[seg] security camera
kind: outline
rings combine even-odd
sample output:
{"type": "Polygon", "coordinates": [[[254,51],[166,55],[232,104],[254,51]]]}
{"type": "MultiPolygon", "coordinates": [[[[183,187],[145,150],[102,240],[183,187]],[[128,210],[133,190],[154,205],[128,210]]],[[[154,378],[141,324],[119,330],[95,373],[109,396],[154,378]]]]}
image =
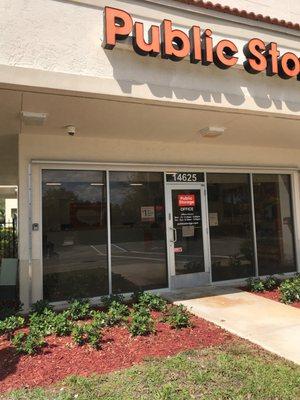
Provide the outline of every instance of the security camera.
{"type": "Polygon", "coordinates": [[[73,136],[75,135],[76,131],[76,127],[72,125],[70,125],[66,126],[66,127],[68,135],[73,136]]]}

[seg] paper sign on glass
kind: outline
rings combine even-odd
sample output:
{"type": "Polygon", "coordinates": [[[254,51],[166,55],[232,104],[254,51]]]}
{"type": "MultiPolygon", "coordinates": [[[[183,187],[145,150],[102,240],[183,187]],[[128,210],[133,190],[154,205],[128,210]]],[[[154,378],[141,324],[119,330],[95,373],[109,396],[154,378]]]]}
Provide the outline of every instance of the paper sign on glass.
{"type": "Polygon", "coordinates": [[[194,207],[195,205],[195,194],[179,194],[178,197],[178,206],[181,207],[194,207]]]}

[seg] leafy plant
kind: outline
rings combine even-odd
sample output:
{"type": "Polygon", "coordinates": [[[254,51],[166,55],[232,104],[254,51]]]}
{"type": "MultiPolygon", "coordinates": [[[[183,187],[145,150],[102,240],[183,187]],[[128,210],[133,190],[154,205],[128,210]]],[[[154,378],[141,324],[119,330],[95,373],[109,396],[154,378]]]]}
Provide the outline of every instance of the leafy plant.
{"type": "Polygon", "coordinates": [[[73,323],[69,318],[68,314],[65,310],[64,312],[57,314],[54,319],[53,324],[53,333],[54,333],[58,336],[67,336],[71,334],[73,327],[73,323]]]}
{"type": "Polygon", "coordinates": [[[280,285],[281,281],[277,277],[270,275],[272,276],[267,277],[264,282],[264,286],[265,290],[271,291],[275,289],[280,285]]]}
{"type": "Polygon", "coordinates": [[[41,335],[46,336],[53,334],[55,330],[55,322],[57,314],[53,311],[50,309],[45,308],[43,313],[39,314],[40,313],[34,313],[29,316],[29,323],[30,331],[41,334],[41,335]]]}
{"type": "Polygon", "coordinates": [[[100,311],[92,310],[90,314],[90,315],[92,319],[92,324],[100,328],[107,326],[108,320],[107,322],[107,317],[106,313],[100,311]]]}
{"type": "Polygon", "coordinates": [[[85,340],[85,329],[83,325],[75,325],[72,330],[71,335],[74,342],[76,344],[79,346],[81,346],[84,344],[85,340]]]}
{"type": "Polygon", "coordinates": [[[88,299],[74,299],[69,302],[69,308],[68,306],[67,312],[71,320],[76,321],[81,319],[85,319],[90,316],[91,308],[90,303],[88,299]]]}
{"type": "Polygon", "coordinates": [[[259,278],[255,278],[251,277],[252,278],[248,278],[246,282],[247,282],[247,287],[249,291],[254,292],[263,292],[265,289],[264,281],[259,278]]]}
{"type": "Polygon", "coordinates": [[[172,305],[167,311],[164,318],[164,321],[170,324],[171,327],[175,329],[180,329],[192,326],[190,313],[187,310],[183,305],[172,305]]]}
{"type": "Polygon", "coordinates": [[[95,349],[99,349],[101,347],[102,333],[101,329],[96,325],[92,323],[91,324],[87,324],[85,328],[86,338],[87,342],[91,347],[95,349]]]}
{"type": "Polygon", "coordinates": [[[18,353],[22,353],[30,355],[37,353],[40,349],[46,345],[46,343],[42,334],[40,333],[35,332],[31,332],[27,334],[23,332],[18,332],[12,339],[12,343],[13,345],[16,349],[18,353]]]}
{"type": "Polygon", "coordinates": [[[101,299],[102,303],[105,308],[110,308],[111,304],[115,302],[122,303],[120,304],[124,303],[124,296],[120,294],[112,294],[112,295],[104,297],[101,299]]]}
{"type": "Polygon", "coordinates": [[[132,303],[137,303],[139,302],[139,298],[143,295],[144,291],[140,290],[138,290],[132,293],[134,294],[131,295],[131,299],[132,303]]]}
{"type": "Polygon", "coordinates": [[[129,329],[130,333],[134,336],[144,336],[149,334],[155,332],[155,324],[153,319],[151,316],[150,312],[147,308],[140,306],[133,310],[132,314],[131,315],[131,321],[129,325],[129,329]]]}
{"type": "Polygon", "coordinates": [[[110,326],[118,325],[122,323],[126,320],[129,315],[129,309],[127,305],[119,303],[120,302],[114,301],[113,301],[110,306],[107,312],[106,317],[107,321],[107,325],[110,326]]]}
{"type": "Polygon", "coordinates": [[[6,335],[8,340],[10,340],[14,332],[18,329],[22,328],[25,324],[25,319],[21,316],[9,316],[11,317],[7,317],[4,321],[0,321],[0,335],[4,334],[6,335]]]}
{"type": "Polygon", "coordinates": [[[87,343],[92,347],[99,350],[102,338],[102,332],[100,328],[92,323],[91,324],[77,325],[74,326],[72,332],[72,338],[75,343],[79,346],[81,346],[87,343]]]}
{"type": "Polygon", "coordinates": [[[300,277],[296,277],[288,279],[282,282],[279,288],[280,294],[280,300],[284,303],[288,303],[286,304],[292,303],[298,301],[300,301],[300,277]]]}
{"type": "Polygon", "coordinates": [[[46,310],[50,310],[53,311],[53,306],[46,300],[40,300],[31,305],[31,313],[40,315],[44,313],[46,310]]]}
{"type": "Polygon", "coordinates": [[[149,310],[158,311],[163,311],[165,308],[167,304],[166,300],[165,300],[160,296],[159,295],[147,292],[143,292],[138,295],[137,299],[137,303],[144,307],[148,308],[149,310]]]}

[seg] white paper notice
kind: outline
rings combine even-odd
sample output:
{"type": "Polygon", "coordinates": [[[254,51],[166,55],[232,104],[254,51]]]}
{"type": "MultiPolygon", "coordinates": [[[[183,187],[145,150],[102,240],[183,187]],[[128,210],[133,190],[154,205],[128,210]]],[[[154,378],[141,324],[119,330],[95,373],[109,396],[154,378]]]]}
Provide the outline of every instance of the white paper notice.
{"type": "Polygon", "coordinates": [[[218,213],[209,213],[209,225],[212,226],[218,226],[218,213]]]}

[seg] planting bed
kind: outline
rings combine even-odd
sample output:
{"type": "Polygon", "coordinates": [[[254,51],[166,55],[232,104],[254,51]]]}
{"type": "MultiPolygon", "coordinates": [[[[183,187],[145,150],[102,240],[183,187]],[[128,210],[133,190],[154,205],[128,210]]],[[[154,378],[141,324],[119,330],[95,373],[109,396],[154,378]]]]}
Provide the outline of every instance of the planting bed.
{"type": "MultiPolygon", "coordinates": [[[[271,291],[255,292],[251,292],[259,296],[272,300],[279,302],[280,302],[280,294],[278,289],[275,289],[271,291]]],[[[295,307],[300,309],[300,302],[293,302],[295,303],[286,304],[295,307]]]]}
{"type": "Polygon", "coordinates": [[[234,338],[231,334],[200,318],[192,317],[193,327],[179,330],[173,329],[167,324],[160,321],[161,313],[157,312],[151,312],[156,321],[156,333],[148,336],[142,336],[132,337],[125,326],[105,328],[101,347],[98,351],[86,345],[80,347],[75,345],[70,337],[62,337],[50,336],[46,338],[47,346],[34,356],[17,354],[15,350],[4,337],[0,335],[0,392],[8,391],[14,389],[24,387],[47,386],[72,374],[87,376],[93,373],[104,373],[122,369],[140,362],[149,357],[169,356],[191,348],[204,348],[219,345],[230,341],[234,338]]]}

